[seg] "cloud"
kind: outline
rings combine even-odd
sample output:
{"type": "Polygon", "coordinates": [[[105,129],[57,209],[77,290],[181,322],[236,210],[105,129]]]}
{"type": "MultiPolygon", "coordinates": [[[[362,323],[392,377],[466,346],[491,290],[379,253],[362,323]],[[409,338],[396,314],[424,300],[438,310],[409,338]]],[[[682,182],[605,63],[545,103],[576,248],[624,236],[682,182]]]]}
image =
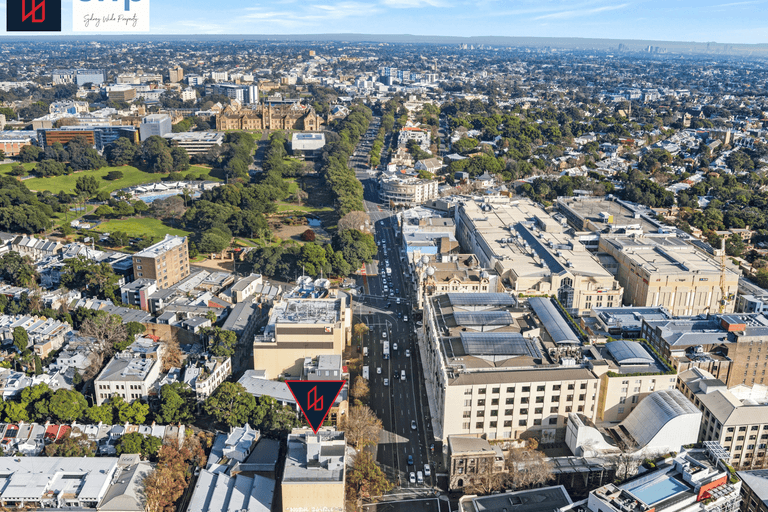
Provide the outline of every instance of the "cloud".
{"type": "Polygon", "coordinates": [[[763,3],[763,2],[755,0],[751,1],[743,1],[735,2],[720,4],[712,6],[712,7],[717,8],[732,7],[746,5],[751,5],[763,3]]]}
{"type": "Polygon", "coordinates": [[[626,3],[622,4],[605,6],[589,9],[569,10],[556,12],[536,17],[533,19],[538,20],[567,19],[586,16],[594,14],[622,9],[628,7],[630,3],[626,3]]]}
{"type": "Polygon", "coordinates": [[[447,7],[449,5],[439,0],[382,0],[382,4],[388,7],[401,9],[408,8],[442,7],[447,7]]]}
{"type": "Polygon", "coordinates": [[[168,25],[152,26],[152,33],[171,34],[175,33],[182,34],[188,34],[192,33],[205,34],[218,34],[227,32],[226,26],[214,23],[207,23],[194,20],[180,20],[168,25]]]}

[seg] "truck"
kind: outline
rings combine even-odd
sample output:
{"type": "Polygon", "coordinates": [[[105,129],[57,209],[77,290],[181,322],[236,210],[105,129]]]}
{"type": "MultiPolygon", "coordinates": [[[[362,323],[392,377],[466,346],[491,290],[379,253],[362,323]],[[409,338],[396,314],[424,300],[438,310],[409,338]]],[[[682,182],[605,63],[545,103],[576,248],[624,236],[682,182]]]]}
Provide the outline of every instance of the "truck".
{"type": "Polygon", "coordinates": [[[362,373],[363,378],[367,380],[369,379],[369,366],[363,366],[362,373]]]}
{"type": "Polygon", "coordinates": [[[383,358],[385,359],[389,359],[390,357],[390,353],[389,342],[384,340],[383,345],[383,358]]]}

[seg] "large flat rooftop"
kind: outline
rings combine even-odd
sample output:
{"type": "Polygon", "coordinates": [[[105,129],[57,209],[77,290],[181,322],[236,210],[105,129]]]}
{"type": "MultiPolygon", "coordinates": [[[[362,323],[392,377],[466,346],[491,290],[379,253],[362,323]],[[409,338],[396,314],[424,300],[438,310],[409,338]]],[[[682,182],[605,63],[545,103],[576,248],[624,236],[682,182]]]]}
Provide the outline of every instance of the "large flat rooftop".
{"type": "Polygon", "coordinates": [[[166,252],[179,246],[186,242],[186,237],[175,236],[171,235],[166,235],[165,239],[139,252],[134,255],[135,258],[140,258],[144,257],[149,258],[154,258],[161,255],[166,252]]]}
{"type": "Polygon", "coordinates": [[[497,268],[502,276],[508,273],[519,279],[545,277],[554,274],[562,275],[566,273],[610,280],[614,278],[586,248],[577,238],[566,232],[566,227],[552,218],[550,214],[528,199],[487,202],[477,200],[465,201],[462,205],[463,214],[477,238],[481,238],[497,263],[497,268]]]}
{"type": "Polygon", "coordinates": [[[640,229],[644,233],[656,233],[659,225],[647,218],[646,211],[636,207],[629,203],[613,198],[609,199],[604,197],[559,197],[557,201],[558,209],[567,216],[570,223],[578,230],[598,231],[606,233],[640,229]]]}

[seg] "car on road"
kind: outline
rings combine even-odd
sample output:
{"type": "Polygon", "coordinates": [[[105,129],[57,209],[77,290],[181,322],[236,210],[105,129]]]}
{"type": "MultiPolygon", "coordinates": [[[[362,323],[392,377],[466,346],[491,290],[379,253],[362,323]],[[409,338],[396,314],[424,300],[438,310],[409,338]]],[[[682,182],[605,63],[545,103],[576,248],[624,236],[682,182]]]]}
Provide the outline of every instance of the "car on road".
{"type": "Polygon", "coordinates": [[[395,289],[394,292],[397,295],[401,294],[400,293],[399,289],[395,289]]]}
{"type": "Polygon", "coordinates": [[[406,314],[403,318],[404,323],[405,322],[408,322],[408,317],[406,314]]]}
{"type": "Polygon", "coordinates": [[[410,357],[410,350],[408,349],[406,349],[405,353],[406,357],[410,357]]]}
{"type": "Polygon", "coordinates": [[[382,371],[381,367],[377,367],[377,374],[381,374],[382,372],[382,371]]]}
{"type": "Polygon", "coordinates": [[[403,370],[401,370],[400,380],[403,381],[407,380],[406,379],[405,371],[403,370]]]}
{"type": "Polygon", "coordinates": [[[386,308],[390,308],[391,307],[391,303],[389,302],[387,302],[386,307],[386,308]]]}
{"type": "Polygon", "coordinates": [[[409,482],[412,484],[415,484],[416,482],[416,477],[414,472],[410,472],[409,478],[409,482]]]}
{"type": "Polygon", "coordinates": [[[431,472],[429,464],[424,464],[424,475],[428,477],[431,475],[431,472]]]}
{"type": "Polygon", "coordinates": [[[416,430],[417,429],[417,425],[416,420],[412,420],[411,423],[411,428],[412,430],[416,430]]]}
{"type": "Polygon", "coordinates": [[[401,303],[401,299],[399,297],[396,299],[396,303],[399,304],[401,303]]]}
{"type": "Polygon", "coordinates": [[[393,350],[396,351],[397,351],[398,347],[397,343],[393,343],[393,350]]]}
{"type": "Polygon", "coordinates": [[[389,379],[385,378],[383,381],[383,385],[385,386],[389,386],[389,379]]]}
{"type": "Polygon", "coordinates": [[[412,455],[408,455],[407,464],[410,466],[414,464],[412,455]]]}
{"type": "MultiPolygon", "coordinates": [[[[382,337],[386,339],[387,338],[387,334],[386,330],[384,331],[382,331],[382,337]]],[[[396,343],[395,345],[395,350],[396,348],[396,343]]]]}

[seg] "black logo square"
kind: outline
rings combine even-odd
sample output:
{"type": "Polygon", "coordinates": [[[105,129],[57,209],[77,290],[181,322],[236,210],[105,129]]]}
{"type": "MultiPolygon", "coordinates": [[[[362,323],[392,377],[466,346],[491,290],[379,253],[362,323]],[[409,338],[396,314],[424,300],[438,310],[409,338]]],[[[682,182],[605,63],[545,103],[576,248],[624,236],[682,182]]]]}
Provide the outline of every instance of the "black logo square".
{"type": "Polygon", "coordinates": [[[6,0],[7,12],[7,18],[6,27],[8,32],[61,32],[61,0],[6,0]]]}

